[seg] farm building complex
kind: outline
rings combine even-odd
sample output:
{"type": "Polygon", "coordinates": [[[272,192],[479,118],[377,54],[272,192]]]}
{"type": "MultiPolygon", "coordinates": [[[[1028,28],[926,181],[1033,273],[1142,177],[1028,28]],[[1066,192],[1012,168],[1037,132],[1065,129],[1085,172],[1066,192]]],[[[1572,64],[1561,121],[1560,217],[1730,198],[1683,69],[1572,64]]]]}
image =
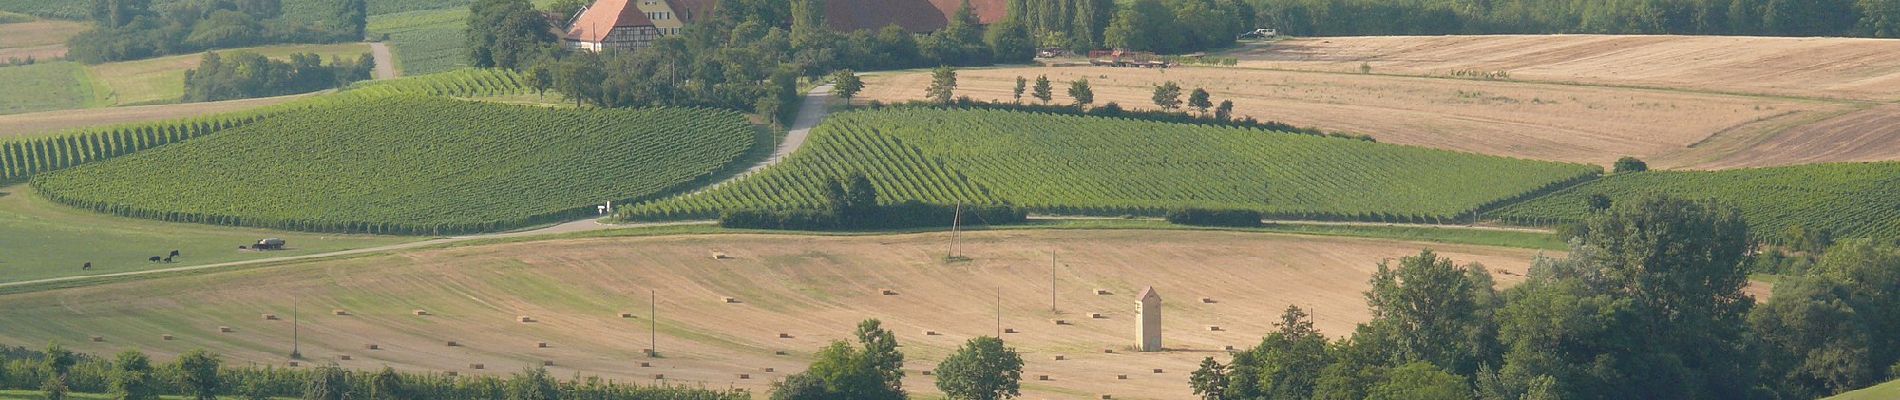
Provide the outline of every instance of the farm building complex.
{"type": "MultiPolygon", "coordinates": [[[[569,47],[594,51],[639,49],[664,36],[679,34],[685,26],[699,19],[711,17],[715,11],[715,0],[598,0],[570,21],[562,39],[569,47]]],[[[875,29],[895,25],[911,32],[923,33],[944,29],[966,0],[834,0],[826,3],[826,22],[832,29],[840,31],[875,29]]],[[[988,24],[1002,20],[1007,13],[1005,0],[967,0],[979,23],[988,24]]]]}

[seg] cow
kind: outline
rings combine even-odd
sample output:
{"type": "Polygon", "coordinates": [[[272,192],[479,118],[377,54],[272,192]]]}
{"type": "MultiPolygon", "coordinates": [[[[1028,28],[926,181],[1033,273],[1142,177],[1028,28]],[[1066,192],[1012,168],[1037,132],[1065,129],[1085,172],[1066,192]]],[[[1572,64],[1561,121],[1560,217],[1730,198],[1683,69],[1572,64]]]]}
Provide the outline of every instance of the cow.
{"type": "Polygon", "coordinates": [[[169,254],[168,258],[169,257],[177,257],[181,255],[180,251],[178,250],[172,250],[169,254]]]}
{"type": "Polygon", "coordinates": [[[160,262],[162,259],[162,257],[157,256],[153,256],[148,259],[149,262],[157,263],[155,262],[160,262]]]}
{"type": "Polygon", "coordinates": [[[93,267],[91,262],[87,262],[82,266],[82,270],[89,270],[93,267]]]}

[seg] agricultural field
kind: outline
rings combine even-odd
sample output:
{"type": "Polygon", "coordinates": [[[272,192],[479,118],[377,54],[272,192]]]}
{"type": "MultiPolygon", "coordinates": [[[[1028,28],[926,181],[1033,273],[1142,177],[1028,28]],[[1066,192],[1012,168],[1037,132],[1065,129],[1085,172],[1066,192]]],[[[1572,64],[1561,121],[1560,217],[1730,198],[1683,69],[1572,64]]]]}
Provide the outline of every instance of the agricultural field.
{"type": "Polygon", "coordinates": [[[1661,88],[1683,90],[1887,102],[1900,100],[1900,59],[1889,56],[1900,51],[1900,40],[1882,39],[1695,36],[1552,35],[1489,35],[1481,36],[1423,36],[1337,37],[1285,40],[1244,47],[1222,55],[1240,58],[1242,67],[1357,73],[1364,64],[1376,74],[1448,76],[1454,71],[1507,72],[1510,80],[1661,88]]]}
{"type": "Polygon", "coordinates": [[[51,61],[64,57],[66,50],[65,43],[71,37],[88,28],[88,24],[78,22],[54,20],[35,20],[31,17],[19,14],[10,14],[0,10],[0,63],[18,60],[33,59],[37,61],[51,61]]]}
{"type": "MultiPolygon", "coordinates": [[[[108,92],[107,101],[114,106],[176,103],[183,97],[185,71],[196,68],[203,57],[203,52],[141,60],[101,64],[88,67],[108,92]]],[[[286,59],[294,53],[312,53],[320,55],[325,61],[338,56],[354,59],[370,52],[369,45],[361,43],[347,43],[324,45],[286,45],[224,50],[219,52],[249,51],[275,59],[286,59]]]]}
{"type": "Polygon", "coordinates": [[[308,231],[413,234],[439,234],[496,231],[593,215],[594,206],[650,198],[678,190],[723,170],[761,143],[761,133],[736,112],[695,109],[593,110],[502,105],[420,97],[389,97],[292,111],[191,141],[34,177],[33,186],[59,203],[111,214],[174,221],[308,231]]]}
{"type": "Polygon", "coordinates": [[[934,391],[930,376],[921,375],[967,338],[995,334],[999,306],[1004,338],[1024,353],[1027,398],[1077,398],[1106,392],[1120,399],[1175,399],[1188,397],[1187,375],[1203,357],[1220,355],[1225,346],[1249,347],[1274,328],[1268,315],[1293,304],[1313,309],[1319,329],[1338,338],[1369,317],[1362,293],[1379,260],[1414,254],[1427,245],[1462,263],[1482,262],[1504,286],[1516,283],[1537,251],[1393,241],[1227,232],[1118,230],[1060,231],[966,231],[959,240],[971,261],[946,265],[941,261],[950,237],[943,233],[842,237],[746,234],[577,239],[455,247],[257,268],[0,297],[8,306],[0,310],[0,344],[36,347],[57,339],[78,351],[105,354],[138,347],[165,361],[180,352],[202,347],[224,354],[228,363],[282,365],[291,343],[293,306],[297,309],[300,348],[311,364],[334,361],[345,367],[503,375],[549,360],[553,376],[583,374],[643,381],[662,373],[670,384],[762,390],[773,380],[804,369],[814,352],[831,340],[845,339],[859,320],[879,317],[897,336],[907,357],[906,387],[927,396],[934,391]],[[1151,285],[1164,297],[1167,353],[1126,352],[1134,293],[1151,285]],[[658,359],[640,357],[649,341],[650,308],[657,308],[658,359]],[[1050,312],[1050,251],[1059,255],[1055,289],[1059,312],[1050,312]]]}
{"type": "Polygon", "coordinates": [[[1900,380],[1883,384],[1830,397],[1824,400],[1880,400],[1900,398],[1900,380]]]}
{"type": "Polygon", "coordinates": [[[468,10],[464,8],[416,11],[373,16],[369,19],[368,31],[371,36],[379,38],[387,34],[396,60],[396,65],[403,75],[421,75],[452,70],[469,66],[466,45],[466,29],[468,10]]]}
{"type": "Polygon", "coordinates": [[[196,116],[232,113],[281,104],[311,96],[316,94],[303,94],[277,97],[208,102],[141,106],[131,106],[90,109],[70,109],[19,114],[0,115],[0,141],[21,137],[30,137],[74,129],[99,126],[150,123],[196,116]]]}
{"type": "Polygon", "coordinates": [[[1484,217],[1519,224],[1546,224],[1579,220],[1588,215],[1587,198],[1601,193],[1615,201],[1624,201],[1648,194],[1663,194],[1692,199],[1716,199],[1739,208],[1755,233],[1767,239],[1777,239],[1789,227],[1798,225],[1832,230],[1837,237],[1900,238],[1900,162],[1827,164],[1718,171],[1658,171],[1619,174],[1489,213],[1484,217]]]}
{"type": "Polygon", "coordinates": [[[95,80],[86,67],[75,62],[52,62],[20,66],[0,67],[0,115],[24,113],[40,111],[92,107],[103,101],[95,91],[95,80]]]}
{"type": "MultiPolygon", "coordinates": [[[[1671,156],[1706,146],[1713,136],[1762,136],[1791,125],[1854,110],[1865,106],[1813,100],[1559,84],[1271,70],[1224,67],[1181,67],[1164,70],[1090,67],[1016,67],[960,70],[957,95],[982,100],[1011,101],[1016,77],[1048,76],[1055,84],[1055,103],[1072,103],[1066,92],[1068,81],[1089,79],[1099,106],[1112,101],[1125,108],[1152,109],[1153,86],[1172,80],[1188,90],[1206,88],[1216,103],[1227,99],[1235,102],[1235,115],[1372,136],[1382,142],[1520,158],[1607,165],[1622,156],[1637,156],[1660,168],[1692,166],[1718,154],[1676,158],[1671,156]]],[[[906,101],[922,99],[931,77],[927,71],[867,76],[863,100],[906,101]]]]}
{"type": "Polygon", "coordinates": [[[160,268],[184,267],[278,257],[297,256],[379,246],[417,240],[412,238],[354,235],[324,235],[160,222],[111,216],[63,206],[44,199],[24,184],[0,188],[0,284],[50,278],[132,272],[160,268]],[[284,251],[266,252],[239,251],[236,246],[252,244],[261,239],[274,237],[288,240],[290,247],[284,251]],[[170,263],[151,263],[148,257],[167,256],[174,249],[182,253],[170,263]],[[94,264],[90,270],[81,269],[88,262],[94,264]]]}
{"type": "Polygon", "coordinates": [[[1091,117],[1062,116],[1004,111],[894,109],[836,114],[815,130],[806,147],[777,167],[701,194],[636,206],[626,212],[634,219],[708,218],[727,210],[753,208],[820,208],[825,181],[863,172],[877,186],[881,202],[921,201],[940,204],[1014,204],[1038,213],[1109,216],[1161,214],[1179,207],[1259,210],[1279,218],[1408,221],[1453,220],[1490,204],[1601,172],[1594,166],[1529,161],[1286,133],[1091,117]]]}

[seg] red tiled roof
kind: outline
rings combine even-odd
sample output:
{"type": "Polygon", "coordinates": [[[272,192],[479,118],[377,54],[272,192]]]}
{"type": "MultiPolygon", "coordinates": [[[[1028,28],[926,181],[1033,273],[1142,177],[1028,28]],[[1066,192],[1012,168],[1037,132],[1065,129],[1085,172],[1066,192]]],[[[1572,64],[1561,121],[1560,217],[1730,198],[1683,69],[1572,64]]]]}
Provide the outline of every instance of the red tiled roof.
{"type": "MultiPolygon", "coordinates": [[[[940,30],[948,26],[949,21],[963,4],[964,0],[828,0],[827,4],[827,22],[834,30],[843,31],[878,29],[894,24],[913,32],[926,32],[940,30]]],[[[980,23],[991,24],[1001,20],[1007,15],[1007,0],[968,0],[980,23]]]]}
{"type": "Polygon", "coordinates": [[[573,41],[602,42],[614,28],[650,26],[654,25],[641,10],[631,2],[639,0],[599,0],[583,12],[567,32],[566,38],[573,41]]]}

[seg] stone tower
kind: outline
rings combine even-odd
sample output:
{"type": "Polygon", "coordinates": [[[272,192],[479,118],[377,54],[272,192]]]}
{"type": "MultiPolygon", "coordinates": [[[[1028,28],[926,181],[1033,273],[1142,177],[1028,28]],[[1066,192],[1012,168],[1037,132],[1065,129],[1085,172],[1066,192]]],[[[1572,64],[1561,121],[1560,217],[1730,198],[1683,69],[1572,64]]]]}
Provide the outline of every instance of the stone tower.
{"type": "Polygon", "coordinates": [[[1150,286],[1142,290],[1138,295],[1138,309],[1136,313],[1137,329],[1137,350],[1143,352],[1153,352],[1162,350],[1162,340],[1161,331],[1162,327],[1161,312],[1162,299],[1156,291],[1150,286]]]}

